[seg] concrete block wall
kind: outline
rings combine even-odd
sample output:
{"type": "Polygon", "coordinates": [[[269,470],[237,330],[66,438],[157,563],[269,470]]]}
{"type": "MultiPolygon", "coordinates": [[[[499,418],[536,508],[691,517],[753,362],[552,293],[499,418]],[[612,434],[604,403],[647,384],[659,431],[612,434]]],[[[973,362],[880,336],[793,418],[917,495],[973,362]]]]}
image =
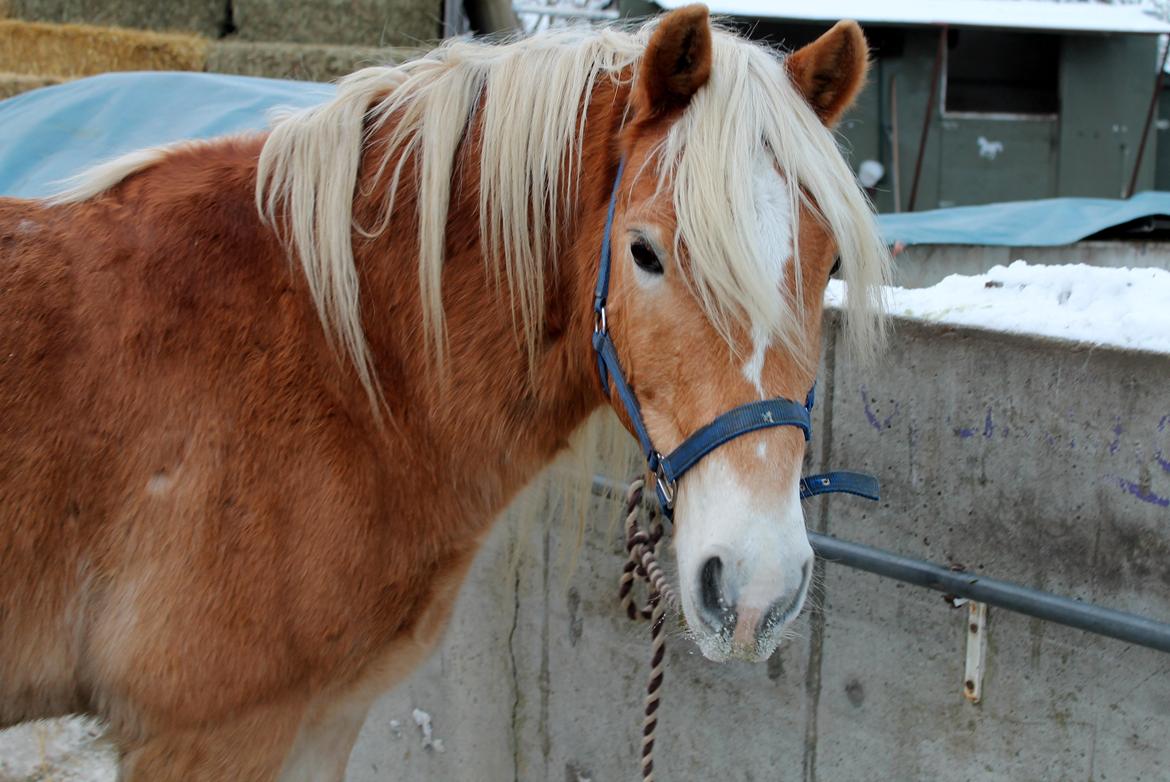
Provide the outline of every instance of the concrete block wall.
{"type": "MultiPolygon", "coordinates": [[[[892,350],[878,367],[862,370],[840,357],[830,329],[817,428],[809,465],[869,469],[883,480],[882,504],[834,496],[806,506],[808,525],[822,532],[1170,621],[1170,397],[1165,393],[1170,357],[899,321],[892,350]]],[[[790,641],[767,664],[710,664],[684,638],[671,638],[658,746],[660,779],[796,780],[1160,780],[1169,778],[1170,656],[991,608],[984,700],[975,706],[962,696],[967,612],[949,607],[938,594],[821,562],[821,587],[790,641]]],[[[377,704],[351,759],[348,778],[354,782],[394,779],[614,780],[636,778],[642,692],[649,648],[646,627],[627,622],[613,598],[622,560],[615,502],[599,499],[576,571],[567,572],[561,541],[572,537],[558,522],[524,531],[504,523],[495,532],[464,590],[442,649],[411,680],[377,704]],[[412,709],[427,710],[444,752],[423,748],[412,709]]]]}
{"type": "MultiPolygon", "coordinates": [[[[1072,346],[1061,342],[901,323],[893,361],[880,371],[865,372],[839,361],[834,382],[832,462],[879,469],[886,499],[877,509],[833,506],[824,525],[831,534],[1170,621],[1170,469],[1162,455],[1170,452],[1170,397],[1165,392],[1170,356],[1072,346]]],[[[1159,653],[993,609],[984,703],[971,707],[961,696],[964,624],[933,594],[829,565],[826,572],[816,763],[823,779],[854,779],[878,757],[889,778],[1154,780],[1170,777],[1170,748],[1159,737],[1170,722],[1169,657],[1159,653]]]]}
{"type": "Polygon", "coordinates": [[[1070,264],[1075,263],[1108,268],[1153,268],[1170,269],[1170,243],[1162,241],[1121,241],[1091,240],[1065,246],[1035,247],[1019,247],[960,245],[920,245],[907,247],[897,258],[894,283],[901,287],[915,288],[932,286],[951,274],[980,275],[997,265],[1007,265],[1021,258],[1033,264],[1070,264]]]}

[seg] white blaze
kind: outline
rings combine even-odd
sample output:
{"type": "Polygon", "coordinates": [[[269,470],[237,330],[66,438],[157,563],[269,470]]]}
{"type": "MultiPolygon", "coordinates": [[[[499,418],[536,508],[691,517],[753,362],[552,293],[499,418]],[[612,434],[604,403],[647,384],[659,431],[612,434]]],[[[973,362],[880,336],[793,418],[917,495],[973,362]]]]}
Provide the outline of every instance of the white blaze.
{"type": "MultiPolygon", "coordinates": [[[[792,256],[792,221],[793,209],[786,181],[776,170],[770,158],[762,152],[757,156],[753,176],[753,194],[762,260],[770,277],[775,280],[776,295],[781,295],[781,286],[785,269],[792,256]]],[[[753,351],[742,368],[743,375],[756,389],[761,399],[767,397],[762,385],[762,374],[766,353],[770,343],[770,335],[756,323],[752,326],[753,351]]]]}

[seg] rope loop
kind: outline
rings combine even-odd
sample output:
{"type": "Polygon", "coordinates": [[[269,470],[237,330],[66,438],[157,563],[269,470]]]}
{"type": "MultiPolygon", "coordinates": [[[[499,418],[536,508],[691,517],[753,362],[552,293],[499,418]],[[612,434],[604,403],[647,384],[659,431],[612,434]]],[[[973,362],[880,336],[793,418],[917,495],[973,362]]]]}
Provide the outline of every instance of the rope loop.
{"type": "Polygon", "coordinates": [[[640,523],[642,498],[646,480],[640,476],[631,482],[626,492],[626,549],[628,557],[619,580],[619,600],[631,620],[649,620],[651,637],[651,669],[645,697],[641,749],[642,782],[654,782],[653,752],[657,725],[657,715],[661,699],[660,692],[664,677],[666,609],[679,610],[679,601],[674,590],[658,562],[656,547],[666,533],[662,521],[655,510],[649,511],[646,529],[640,523]],[[633,590],[635,579],[644,582],[648,592],[645,604],[638,606],[633,590]]]}

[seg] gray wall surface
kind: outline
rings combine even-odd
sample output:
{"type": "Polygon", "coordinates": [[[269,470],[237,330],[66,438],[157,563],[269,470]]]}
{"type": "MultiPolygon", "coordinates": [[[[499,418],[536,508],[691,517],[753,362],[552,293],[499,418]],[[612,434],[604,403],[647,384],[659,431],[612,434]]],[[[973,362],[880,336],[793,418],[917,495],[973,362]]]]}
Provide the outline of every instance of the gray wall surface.
{"type": "Polygon", "coordinates": [[[985,273],[994,265],[1007,265],[1020,258],[1031,264],[1080,264],[1108,268],[1158,268],[1170,270],[1170,241],[1120,241],[1092,240],[1066,246],[1042,247],[1015,247],[972,245],[916,245],[907,247],[896,259],[894,284],[901,287],[914,288],[932,286],[951,274],[976,275],[985,273]]]}
{"type": "MultiPolygon", "coordinates": [[[[1170,621],[1170,357],[899,321],[888,355],[873,369],[851,366],[830,329],[810,466],[867,469],[882,478],[884,498],[879,505],[839,496],[806,505],[810,529],[1170,621]]],[[[937,594],[822,562],[815,606],[798,621],[795,636],[767,664],[709,663],[681,637],[670,641],[657,758],[660,779],[811,780],[1164,780],[1170,778],[1170,656],[991,608],[984,702],[973,706],[962,697],[966,612],[950,608],[937,594]]],[[[411,679],[377,704],[350,761],[349,780],[623,780],[636,778],[641,701],[649,649],[646,627],[626,621],[613,596],[623,557],[615,502],[599,499],[575,570],[567,565],[572,531],[558,520],[524,529],[506,520],[497,528],[471,574],[441,649],[411,679]],[[444,751],[424,748],[412,709],[427,710],[444,751]]]]}

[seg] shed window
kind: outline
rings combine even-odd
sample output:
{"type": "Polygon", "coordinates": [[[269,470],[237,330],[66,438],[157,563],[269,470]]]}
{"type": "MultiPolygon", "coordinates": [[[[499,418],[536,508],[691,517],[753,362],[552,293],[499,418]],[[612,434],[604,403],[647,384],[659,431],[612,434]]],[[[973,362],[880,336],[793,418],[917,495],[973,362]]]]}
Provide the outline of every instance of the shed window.
{"type": "Polygon", "coordinates": [[[1031,115],[1055,115],[1059,109],[1059,72],[1060,38],[1055,35],[963,29],[949,31],[944,106],[948,113],[1031,115]]]}

